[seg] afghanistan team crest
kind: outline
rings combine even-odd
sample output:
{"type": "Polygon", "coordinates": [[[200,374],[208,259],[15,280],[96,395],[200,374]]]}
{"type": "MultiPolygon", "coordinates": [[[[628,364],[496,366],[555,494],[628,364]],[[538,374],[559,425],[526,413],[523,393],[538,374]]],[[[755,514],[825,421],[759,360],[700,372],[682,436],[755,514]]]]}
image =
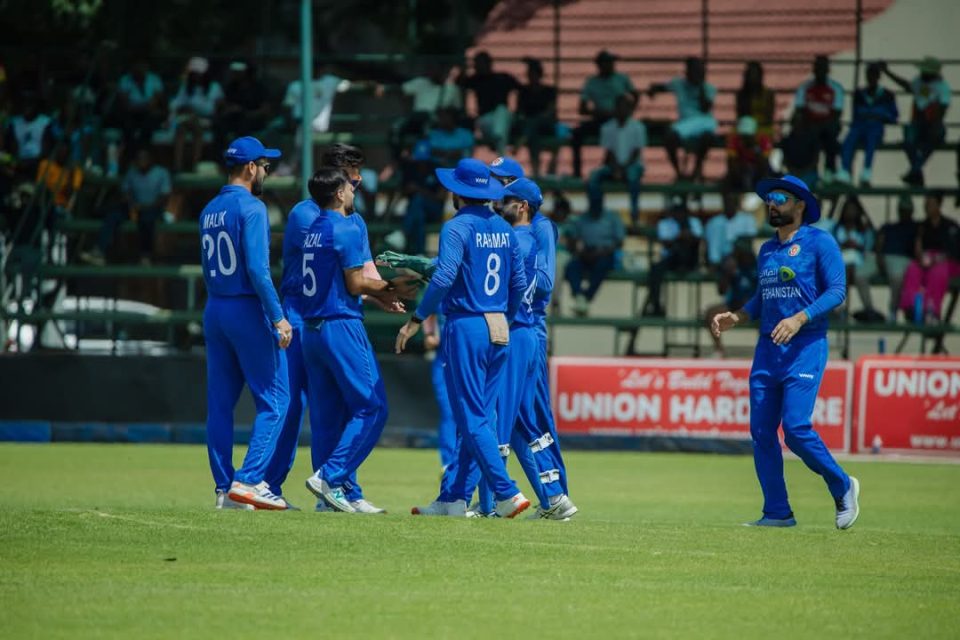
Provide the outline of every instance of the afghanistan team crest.
{"type": "Polygon", "coordinates": [[[799,254],[801,249],[800,248],[799,244],[794,244],[789,248],[788,253],[789,257],[794,257],[799,254]]]}

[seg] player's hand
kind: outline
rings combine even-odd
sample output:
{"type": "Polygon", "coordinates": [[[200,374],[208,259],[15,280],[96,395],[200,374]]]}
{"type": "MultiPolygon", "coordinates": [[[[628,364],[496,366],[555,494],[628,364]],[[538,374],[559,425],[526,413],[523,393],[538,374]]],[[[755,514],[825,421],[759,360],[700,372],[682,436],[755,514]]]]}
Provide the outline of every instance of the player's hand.
{"type": "Polygon", "coordinates": [[[719,337],[721,333],[735,327],[739,321],[738,314],[729,311],[720,313],[714,315],[711,321],[711,331],[715,337],[719,337]]]}
{"type": "Polygon", "coordinates": [[[771,337],[776,345],[782,345],[787,344],[806,322],[808,317],[802,310],[800,313],[784,319],[779,322],[771,333],[771,337]]]}
{"type": "Polygon", "coordinates": [[[393,288],[391,292],[398,298],[405,299],[413,299],[417,296],[419,278],[411,275],[404,275],[393,278],[389,281],[393,288]]]}
{"type": "Polygon", "coordinates": [[[424,347],[428,350],[435,350],[439,347],[440,341],[440,337],[436,334],[426,334],[424,338],[424,347]]]}
{"type": "Polygon", "coordinates": [[[283,319],[273,324],[279,333],[279,344],[280,348],[285,349],[289,346],[292,340],[292,334],[293,330],[292,327],[286,319],[283,319]]]}
{"type": "Polygon", "coordinates": [[[377,296],[369,295],[365,299],[383,311],[390,313],[405,313],[406,309],[402,302],[394,296],[386,297],[382,298],[377,296]]]}
{"type": "Polygon", "coordinates": [[[395,353],[399,354],[404,351],[408,341],[419,331],[421,323],[415,322],[408,320],[398,333],[395,345],[395,353]]]}

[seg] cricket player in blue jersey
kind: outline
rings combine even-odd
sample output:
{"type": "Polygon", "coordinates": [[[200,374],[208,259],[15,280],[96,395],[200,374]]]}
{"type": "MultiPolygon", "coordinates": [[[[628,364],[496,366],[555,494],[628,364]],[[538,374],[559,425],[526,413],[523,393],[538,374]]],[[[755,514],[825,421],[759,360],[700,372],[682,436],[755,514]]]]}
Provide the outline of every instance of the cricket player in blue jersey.
{"type": "Polygon", "coordinates": [[[714,335],[752,319],[760,319],[760,333],[750,377],[751,411],[750,421],[756,471],[764,498],[763,517],[749,524],[757,526],[789,527],[797,525],[784,484],[782,449],[776,433],[782,422],[785,444],[812,470],[823,477],[836,505],[836,528],[845,530],[853,525],[859,516],[859,480],[844,473],[811,425],[816,398],[828,357],[827,314],[844,302],[846,294],[845,268],[839,247],[831,234],[811,226],[821,216],[818,201],[803,181],[790,175],[758,182],[757,193],[767,204],[770,224],[777,230],[776,236],[763,244],[758,255],[758,291],[740,311],[719,313],[711,320],[714,335]]]}
{"type": "Polygon", "coordinates": [[[322,433],[321,442],[329,443],[327,450],[315,452],[320,462],[316,471],[306,482],[307,488],[334,510],[351,513],[359,512],[349,501],[344,485],[374,448],[387,418],[386,394],[379,366],[363,325],[362,295],[377,296],[388,306],[395,301],[398,293],[409,296],[413,291],[401,290],[409,284],[367,278],[362,271],[365,258],[361,228],[347,216],[354,199],[354,187],[343,169],[325,168],[316,172],[310,182],[311,196],[322,208],[303,238],[301,268],[301,315],[303,319],[302,348],[308,379],[308,397],[312,429],[322,433]]]}
{"type": "MultiPolygon", "coordinates": [[[[547,265],[534,236],[532,222],[543,202],[541,190],[532,180],[520,178],[506,186],[501,209],[505,220],[512,225],[520,246],[527,283],[527,288],[510,332],[511,347],[508,357],[503,391],[500,396],[497,410],[499,442],[502,456],[510,455],[511,446],[540,501],[540,506],[533,518],[567,520],[579,510],[564,492],[557,463],[559,451],[549,431],[544,431],[535,408],[541,359],[539,330],[542,318],[535,309],[535,302],[550,295],[551,289],[540,287],[541,277],[550,282],[542,273],[547,265]]],[[[485,484],[481,481],[478,508],[473,512],[479,516],[489,516],[493,512],[492,499],[485,484]]]]}
{"type": "MultiPolygon", "coordinates": [[[[293,339],[287,355],[290,390],[290,403],[274,456],[267,468],[266,480],[275,494],[281,495],[282,485],[293,466],[302,423],[307,391],[307,375],[303,360],[300,339],[302,320],[300,309],[302,282],[302,244],[304,236],[322,208],[311,198],[296,204],[290,212],[284,234],[281,292],[284,313],[293,326],[293,339]]],[[[363,154],[358,148],[337,142],[325,150],[321,157],[321,166],[344,169],[355,189],[361,182],[360,170],[365,160],[363,154]]],[[[347,213],[351,220],[361,228],[365,260],[363,270],[366,277],[377,280],[381,278],[372,260],[366,226],[362,216],[351,208],[347,213]]],[[[345,485],[348,498],[356,511],[367,513],[384,513],[382,509],[365,500],[360,486],[352,476],[345,485]]],[[[330,450],[332,443],[323,441],[323,433],[311,431],[311,446],[313,469],[317,470],[322,463],[318,452],[330,450]]],[[[388,311],[402,313],[406,309],[398,302],[385,308],[376,297],[369,300],[388,311]]],[[[323,500],[317,500],[316,511],[323,511],[328,508],[323,500]]]]}
{"type": "Polygon", "coordinates": [[[232,142],[223,155],[229,172],[229,181],[201,212],[200,225],[202,270],[208,294],[204,315],[204,329],[207,351],[208,416],[207,421],[208,455],[216,487],[218,509],[249,505],[255,508],[279,510],[288,508],[283,498],[272,493],[264,479],[266,467],[273,453],[289,400],[285,352],[292,338],[292,327],[284,317],[271,277],[269,255],[269,225],[265,205],[258,198],[272,161],[280,157],[279,150],[266,148],[255,137],[242,137],[232,142]],[[232,414],[245,382],[251,390],[257,411],[247,453],[240,469],[235,472],[232,463],[234,427],[232,414]]]}
{"type": "Polygon", "coordinates": [[[413,507],[413,514],[466,516],[467,484],[471,463],[475,460],[497,499],[495,510],[500,517],[513,518],[531,505],[509,476],[498,447],[495,419],[497,397],[502,389],[502,381],[509,348],[509,325],[518,311],[526,285],[517,238],[508,223],[491,211],[487,204],[502,197],[503,187],[491,177],[489,167],[475,159],[463,159],[452,169],[436,169],[437,178],[453,194],[458,213],[442,227],[437,266],[416,312],[397,334],[396,352],[401,353],[424,319],[436,312],[441,303],[446,320],[441,344],[446,362],[446,380],[458,430],[459,448],[457,461],[445,470],[438,499],[426,507],[413,507]]]}

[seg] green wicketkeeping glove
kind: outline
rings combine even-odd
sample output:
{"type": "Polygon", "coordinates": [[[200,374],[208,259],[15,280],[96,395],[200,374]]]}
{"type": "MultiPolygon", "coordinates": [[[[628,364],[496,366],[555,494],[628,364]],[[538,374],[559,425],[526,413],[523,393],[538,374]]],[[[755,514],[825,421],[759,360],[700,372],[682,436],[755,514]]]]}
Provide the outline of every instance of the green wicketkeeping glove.
{"type": "Polygon", "coordinates": [[[376,256],[376,263],[379,265],[385,265],[397,270],[407,270],[420,276],[426,280],[430,280],[436,268],[436,264],[432,259],[420,256],[404,254],[391,251],[387,251],[376,256]]]}

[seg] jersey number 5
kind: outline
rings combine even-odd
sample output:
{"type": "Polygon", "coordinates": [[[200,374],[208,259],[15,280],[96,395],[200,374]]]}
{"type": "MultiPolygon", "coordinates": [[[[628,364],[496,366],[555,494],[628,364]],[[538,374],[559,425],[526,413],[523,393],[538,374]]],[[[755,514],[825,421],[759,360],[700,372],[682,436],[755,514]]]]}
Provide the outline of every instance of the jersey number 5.
{"type": "Polygon", "coordinates": [[[234,273],[237,267],[237,261],[236,252],[232,241],[228,233],[222,230],[217,234],[216,239],[211,235],[205,233],[202,237],[202,244],[206,257],[207,265],[211,267],[215,266],[219,268],[210,268],[209,273],[210,277],[216,277],[218,272],[224,276],[228,276],[234,273]],[[217,256],[216,259],[216,265],[213,264],[213,256],[216,251],[217,256]],[[224,259],[226,255],[227,263],[225,264],[224,259]]]}
{"type": "Polygon", "coordinates": [[[311,253],[303,253],[302,270],[303,282],[302,291],[304,296],[311,297],[317,293],[317,281],[315,272],[309,263],[314,259],[315,255],[311,253]]]}

